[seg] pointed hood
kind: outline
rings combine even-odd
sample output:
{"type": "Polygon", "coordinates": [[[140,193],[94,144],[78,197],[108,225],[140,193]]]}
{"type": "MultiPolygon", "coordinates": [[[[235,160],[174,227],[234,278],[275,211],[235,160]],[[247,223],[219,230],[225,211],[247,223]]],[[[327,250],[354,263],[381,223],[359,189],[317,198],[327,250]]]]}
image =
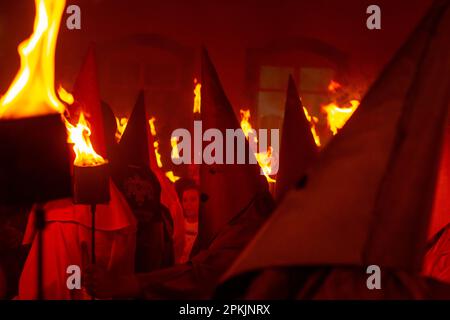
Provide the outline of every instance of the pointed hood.
{"type": "Polygon", "coordinates": [[[450,88],[450,43],[447,38],[450,31],[450,19],[449,0],[436,3],[368,92],[361,105],[346,125],[321,153],[319,160],[312,168],[304,187],[288,193],[272,217],[238,259],[225,278],[248,271],[274,266],[337,265],[369,265],[374,264],[399,270],[420,271],[433,198],[444,125],[448,109],[450,88]]]}
{"type": "MultiPolygon", "coordinates": [[[[267,184],[257,164],[249,164],[248,157],[249,146],[246,140],[246,164],[214,164],[210,165],[203,163],[200,169],[200,183],[204,201],[201,208],[199,228],[199,247],[206,247],[217,233],[232,218],[248,205],[257,192],[269,190],[267,184]]],[[[210,128],[215,128],[221,131],[224,138],[224,149],[226,129],[239,129],[240,126],[232,107],[223,89],[214,66],[205,48],[202,53],[202,105],[201,116],[203,133],[210,128]]],[[[231,150],[224,150],[223,155],[225,161],[226,154],[231,150]]]]}
{"type": "Polygon", "coordinates": [[[277,175],[276,192],[276,197],[277,201],[281,200],[287,191],[293,188],[305,174],[307,169],[318,157],[318,150],[311,132],[310,125],[305,115],[302,103],[298,95],[295,83],[291,75],[289,78],[285,108],[282,131],[281,143],[279,161],[279,170],[277,175]]]}
{"type": "Polygon", "coordinates": [[[443,228],[450,223],[450,148],[450,116],[448,116],[447,122],[447,126],[444,141],[440,164],[439,172],[432,217],[429,232],[429,239],[433,238],[443,228]]]}
{"type": "Polygon", "coordinates": [[[146,113],[144,92],[142,90],[138,96],[135,106],[129,118],[127,125],[119,143],[118,150],[118,159],[121,164],[148,167],[150,166],[150,162],[149,155],[150,155],[148,142],[149,132],[146,113]]]}
{"type": "Polygon", "coordinates": [[[82,111],[91,125],[91,136],[90,138],[95,151],[102,156],[106,158],[107,147],[105,143],[103,123],[103,119],[101,102],[98,85],[94,46],[91,46],[88,51],[75,83],[73,91],[73,95],[75,100],[74,106],[77,111],[82,111]]]}
{"type": "Polygon", "coordinates": [[[101,107],[102,105],[102,111],[104,130],[104,135],[107,153],[107,158],[111,160],[114,156],[114,154],[117,145],[115,136],[117,129],[117,124],[116,119],[114,113],[111,108],[106,102],[102,102],[101,107]]]}

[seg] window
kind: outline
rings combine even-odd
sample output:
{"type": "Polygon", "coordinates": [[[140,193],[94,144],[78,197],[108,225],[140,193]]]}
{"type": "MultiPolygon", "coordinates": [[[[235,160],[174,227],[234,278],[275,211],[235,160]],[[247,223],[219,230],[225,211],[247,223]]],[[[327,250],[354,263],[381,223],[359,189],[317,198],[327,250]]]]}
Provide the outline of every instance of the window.
{"type": "Polygon", "coordinates": [[[283,119],[287,85],[289,75],[292,75],[297,84],[300,96],[304,105],[312,115],[320,116],[320,107],[328,102],[328,86],[334,75],[334,70],[330,68],[310,67],[301,67],[297,66],[289,67],[282,67],[265,65],[260,67],[259,74],[259,86],[257,96],[259,128],[281,128],[283,119]]]}

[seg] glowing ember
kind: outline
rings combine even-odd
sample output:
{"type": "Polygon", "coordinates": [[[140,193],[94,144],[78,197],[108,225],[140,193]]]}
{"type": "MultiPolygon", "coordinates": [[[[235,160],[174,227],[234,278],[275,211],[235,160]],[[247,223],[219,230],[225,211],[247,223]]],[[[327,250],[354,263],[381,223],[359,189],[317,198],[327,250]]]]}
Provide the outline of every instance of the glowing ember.
{"type": "Polygon", "coordinates": [[[121,141],[120,140],[126,128],[128,122],[128,118],[124,117],[118,118],[117,116],[116,118],[116,125],[117,129],[115,134],[115,138],[117,143],[121,141]]]}
{"type": "Polygon", "coordinates": [[[317,122],[318,124],[318,118],[310,115],[308,111],[304,106],[303,109],[305,116],[310,124],[311,132],[315,142],[316,146],[320,147],[321,145],[320,137],[317,132],[316,127],[317,122]]]}
{"type": "Polygon", "coordinates": [[[335,136],[340,128],[341,129],[349,119],[356,110],[361,103],[357,100],[350,100],[350,107],[339,107],[336,103],[332,103],[322,107],[323,111],[327,114],[327,120],[328,126],[335,136]]]}
{"type": "Polygon", "coordinates": [[[197,83],[197,79],[194,79],[195,88],[194,91],[194,102],[193,113],[200,113],[201,111],[201,84],[199,83],[197,83]]]}
{"type": "Polygon", "coordinates": [[[90,138],[91,133],[90,126],[83,113],[81,111],[78,122],[75,126],[65,119],[66,126],[68,133],[68,143],[74,143],[73,149],[76,157],[74,161],[74,165],[83,167],[90,166],[95,166],[107,163],[107,161],[101,156],[97,154],[93,148],[90,138]]]}
{"type": "MultiPolygon", "coordinates": [[[[255,153],[255,157],[265,176],[267,181],[270,183],[274,183],[277,181],[270,177],[272,170],[273,161],[277,161],[275,155],[272,155],[273,151],[270,146],[267,151],[263,152],[255,153]]],[[[250,133],[253,129],[249,121],[250,117],[250,110],[246,109],[247,110],[242,109],[240,110],[241,120],[240,124],[242,130],[244,134],[248,139],[250,133]]],[[[254,142],[257,144],[258,140],[255,134],[254,138],[254,142]]]]}
{"type": "Polygon", "coordinates": [[[0,117],[7,118],[18,118],[42,115],[54,113],[63,113],[65,109],[64,105],[57,97],[54,87],[54,70],[55,50],[61,19],[65,6],[65,0],[35,0],[36,12],[36,16],[32,35],[18,46],[18,50],[20,57],[20,69],[5,95],[0,99],[0,117]]]}
{"type": "Polygon", "coordinates": [[[74,102],[74,98],[72,94],[67,91],[60,85],[58,89],[58,94],[60,99],[69,105],[72,105],[74,102]]]}

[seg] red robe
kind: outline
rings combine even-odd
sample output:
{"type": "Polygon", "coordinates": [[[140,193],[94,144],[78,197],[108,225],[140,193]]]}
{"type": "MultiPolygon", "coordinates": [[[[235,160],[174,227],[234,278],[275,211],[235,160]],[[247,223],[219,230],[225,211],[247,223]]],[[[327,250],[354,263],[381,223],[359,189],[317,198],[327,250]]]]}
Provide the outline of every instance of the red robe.
{"type": "MultiPolygon", "coordinates": [[[[44,247],[44,264],[43,268],[44,298],[63,300],[89,298],[80,290],[69,290],[66,283],[68,277],[67,266],[76,265],[82,268],[81,245],[85,241],[90,252],[91,234],[91,214],[88,206],[73,204],[71,199],[64,199],[47,203],[45,207],[46,215],[46,224],[43,235],[44,247]]],[[[111,202],[107,205],[98,205],[96,215],[96,255],[97,263],[113,273],[121,274],[133,272],[134,268],[135,235],[136,223],[132,212],[124,198],[114,185],[110,182],[111,202]]],[[[37,241],[34,228],[34,213],[31,212],[23,243],[32,245],[24,266],[20,280],[18,299],[35,299],[37,295],[37,241]]]]}

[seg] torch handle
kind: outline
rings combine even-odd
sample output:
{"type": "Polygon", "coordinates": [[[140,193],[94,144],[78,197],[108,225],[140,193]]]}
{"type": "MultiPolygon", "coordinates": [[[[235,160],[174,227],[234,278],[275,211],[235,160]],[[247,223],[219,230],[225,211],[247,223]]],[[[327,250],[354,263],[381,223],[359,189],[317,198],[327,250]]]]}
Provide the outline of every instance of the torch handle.
{"type": "MultiPolygon", "coordinates": [[[[95,234],[96,224],[95,226],[96,218],[95,220],[96,212],[96,204],[91,204],[91,220],[92,218],[91,225],[91,260],[92,264],[95,264],[96,263],[96,259],[95,240],[95,234]]],[[[95,297],[92,293],[92,300],[95,300],[95,297]]]]}

